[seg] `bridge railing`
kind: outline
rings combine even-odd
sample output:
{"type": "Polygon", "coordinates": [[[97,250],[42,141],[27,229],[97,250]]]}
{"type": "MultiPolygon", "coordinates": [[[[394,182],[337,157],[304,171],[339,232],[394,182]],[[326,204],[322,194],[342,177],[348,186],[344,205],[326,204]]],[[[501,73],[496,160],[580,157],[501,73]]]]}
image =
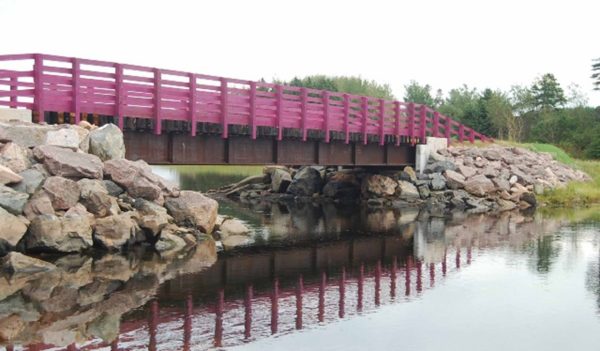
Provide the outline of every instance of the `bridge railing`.
{"type": "Polygon", "coordinates": [[[298,137],[306,140],[310,131],[320,131],[325,141],[330,142],[332,135],[348,143],[352,137],[359,137],[365,144],[375,138],[382,145],[393,140],[397,144],[423,142],[427,136],[444,137],[461,141],[491,141],[492,139],[424,105],[328,91],[243,80],[118,63],[42,54],[22,54],[18,55],[0,55],[0,106],[31,109],[35,117],[42,121],[45,112],[69,113],[76,124],[86,114],[114,116],[122,129],[125,117],[153,120],[154,134],[161,134],[164,121],[183,121],[189,123],[191,135],[196,135],[198,123],[220,124],[223,138],[228,138],[230,125],[248,126],[252,138],[257,138],[257,127],[270,127],[277,129],[277,139],[282,140],[285,130],[295,130],[298,137]]]}

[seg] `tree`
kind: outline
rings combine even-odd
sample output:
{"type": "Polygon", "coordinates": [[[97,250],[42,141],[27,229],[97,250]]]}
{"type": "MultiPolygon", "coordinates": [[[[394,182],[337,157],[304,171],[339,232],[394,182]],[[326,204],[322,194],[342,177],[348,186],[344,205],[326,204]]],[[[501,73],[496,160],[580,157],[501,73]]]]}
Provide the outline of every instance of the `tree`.
{"type": "Polygon", "coordinates": [[[405,90],[404,101],[409,102],[413,102],[419,104],[423,104],[431,107],[435,107],[435,101],[431,93],[431,86],[427,84],[425,85],[420,85],[417,81],[411,80],[409,84],[404,86],[405,90]]]}
{"type": "Polygon", "coordinates": [[[495,91],[490,91],[489,96],[482,101],[485,110],[489,119],[497,130],[497,134],[500,139],[506,138],[511,141],[519,140],[521,131],[521,124],[517,117],[514,116],[513,109],[508,96],[501,91],[497,90],[495,91]]]}
{"type": "Polygon", "coordinates": [[[575,83],[571,83],[567,88],[568,93],[567,94],[567,102],[568,106],[573,107],[584,107],[588,105],[589,100],[586,94],[584,93],[579,85],[575,83]]]}
{"type": "Polygon", "coordinates": [[[592,69],[593,73],[591,77],[594,81],[593,83],[594,85],[594,89],[596,90],[600,90],[600,58],[596,58],[598,59],[593,60],[592,69]]]}
{"type": "Polygon", "coordinates": [[[567,102],[562,88],[553,74],[548,73],[535,80],[531,88],[531,91],[536,108],[540,110],[556,109],[563,106],[567,102]]]}
{"type": "Polygon", "coordinates": [[[391,100],[396,99],[392,93],[391,88],[388,84],[380,84],[372,80],[367,80],[360,77],[352,76],[348,77],[340,76],[311,75],[301,78],[295,77],[289,82],[275,80],[275,83],[279,84],[323,90],[375,97],[391,100]]]}

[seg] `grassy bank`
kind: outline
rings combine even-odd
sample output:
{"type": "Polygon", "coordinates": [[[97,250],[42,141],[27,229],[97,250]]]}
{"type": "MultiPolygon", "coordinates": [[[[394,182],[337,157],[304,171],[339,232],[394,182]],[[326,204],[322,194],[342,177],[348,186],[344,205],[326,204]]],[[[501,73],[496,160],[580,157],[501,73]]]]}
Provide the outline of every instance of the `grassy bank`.
{"type": "Polygon", "coordinates": [[[548,191],[538,197],[539,201],[549,206],[556,207],[590,206],[594,204],[600,204],[600,161],[579,160],[572,157],[563,150],[553,145],[537,143],[519,143],[504,141],[497,141],[497,144],[509,146],[515,146],[529,149],[533,151],[549,153],[558,161],[577,169],[584,171],[593,179],[588,182],[572,182],[563,188],[548,191]]]}

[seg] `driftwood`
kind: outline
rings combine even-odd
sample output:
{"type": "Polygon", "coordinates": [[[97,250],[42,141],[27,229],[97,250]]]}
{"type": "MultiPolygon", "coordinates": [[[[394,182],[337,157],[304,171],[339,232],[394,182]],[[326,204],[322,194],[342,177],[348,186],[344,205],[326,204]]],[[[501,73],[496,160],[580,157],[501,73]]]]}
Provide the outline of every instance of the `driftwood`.
{"type": "Polygon", "coordinates": [[[254,176],[250,176],[236,183],[228,185],[212,191],[211,192],[217,193],[221,193],[227,196],[239,191],[243,190],[246,186],[254,184],[260,184],[264,182],[265,175],[258,175],[254,176]]]}

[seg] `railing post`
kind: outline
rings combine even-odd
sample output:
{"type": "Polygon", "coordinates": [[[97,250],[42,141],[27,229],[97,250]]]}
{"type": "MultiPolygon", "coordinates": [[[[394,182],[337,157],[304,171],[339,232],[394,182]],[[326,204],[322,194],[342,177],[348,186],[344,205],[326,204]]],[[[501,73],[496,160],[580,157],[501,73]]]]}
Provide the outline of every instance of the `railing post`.
{"type": "Polygon", "coordinates": [[[279,287],[279,283],[277,278],[274,278],[273,285],[273,289],[271,297],[271,333],[273,334],[277,333],[278,329],[278,309],[279,287]]]}
{"type": "Polygon", "coordinates": [[[302,275],[299,275],[296,287],[296,318],[295,322],[296,326],[296,329],[302,329],[303,325],[303,294],[304,290],[303,283],[303,279],[302,275]]]}
{"type": "Polygon", "coordinates": [[[74,115],[76,125],[80,120],[80,64],[78,58],[72,58],[72,99],[74,115]]]}
{"type": "Polygon", "coordinates": [[[421,144],[426,142],[427,128],[427,109],[425,105],[421,105],[420,112],[420,139],[421,144]]]}
{"type": "Polygon", "coordinates": [[[349,94],[344,94],[343,97],[343,103],[344,123],[345,143],[348,144],[349,142],[349,138],[350,134],[349,129],[350,106],[350,101],[349,94]]]}
{"type": "Polygon", "coordinates": [[[329,92],[327,91],[323,91],[322,96],[323,105],[324,123],[325,138],[325,142],[328,143],[330,142],[330,136],[329,115],[330,114],[329,107],[329,92]]]}
{"type": "Polygon", "coordinates": [[[435,111],[434,113],[433,126],[433,134],[432,132],[433,137],[438,137],[439,133],[439,119],[440,115],[439,112],[435,111]]]}
{"type": "Polygon", "coordinates": [[[400,122],[401,115],[400,114],[400,102],[398,101],[394,101],[394,111],[395,127],[396,145],[399,146],[401,141],[400,132],[401,123],[400,122]]]}
{"type": "Polygon", "coordinates": [[[190,130],[191,136],[196,136],[197,132],[197,76],[194,74],[189,74],[189,109],[190,117],[189,115],[190,125],[190,130]]]}
{"type": "Polygon", "coordinates": [[[411,103],[408,104],[408,135],[411,140],[410,141],[412,144],[414,136],[415,114],[415,104],[411,102],[411,103]]]}
{"type": "Polygon", "coordinates": [[[379,99],[379,143],[380,145],[384,145],[385,141],[385,100],[383,99],[379,99]]]}
{"type": "Polygon", "coordinates": [[[34,111],[37,115],[37,122],[40,123],[44,122],[44,97],[43,70],[43,56],[40,54],[36,54],[34,58],[34,83],[35,87],[34,100],[34,111]]]}
{"type": "Polygon", "coordinates": [[[11,94],[10,99],[10,103],[9,107],[12,108],[17,108],[18,96],[17,97],[18,87],[18,77],[11,77],[10,80],[10,92],[11,94]]]}
{"type": "Polygon", "coordinates": [[[475,135],[475,131],[471,128],[469,128],[469,139],[470,143],[474,143],[475,135]]]}
{"type": "Polygon", "coordinates": [[[362,125],[363,137],[363,142],[366,146],[368,139],[367,135],[368,131],[367,129],[368,119],[368,98],[366,97],[361,97],[361,103],[362,101],[361,108],[361,112],[363,121],[362,125]]]}
{"type": "Polygon", "coordinates": [[[276,84],[276,112],[277,116],[276,119],[277,127],[278,131],[277,140],[282,140],[283,134],[283,123],[282,125],[283,119],[283,86],[278,84],[277,86],[276,84]]]}
{"type": "Polygon", "coordinates": [[[339,284],[339,305],[338,314],[339,318],[344,318],[345,314],[345,294],[346,274],[345,267],[342,267],[342,269],[339,284]]]}
{"type": "Polygon", "coordinates": [[[249,339],[251,337],[252,317],[252,307],[253,291],[253,287],[250,283],[246,288],[246,293],[244,302],[245,306],[245,312],[244,335],[245,339],[249,339]]]}
{"type": "Polygon", "coordinates": [[[250,127],[251,129],[251,138],[255,140],[257,136],[256,131],[257,130],[256,123],[256,83],[254,82],[250,82],[250,86],[249,107],[250,127]]]}
{"type": "Polygon", "coordinates": [[[303,87],[302,89],[301,87],[301,118],[302,136],[302,140],[305,141],[307,140],[307,104],[308,94],[307,89],[303,87]]]}
{"type": "Polygon", "coordinates": [[[464,125],[461,123],[459,126],[459,140],[462,144],[464,140],[464,125]]]}
{"type": "Polygon", "coordinates": [[[124,128],[124,102],[123,79],[123,68],[121,64],[116,64],[115,67],[115,114],[118,119],[118,126],[122,131],[124,128]]]}
{"type": "Polygon", "coordinates": [[[450,144],[452,127],[452,119],[449,117],[444,117],[446,118],[445,131],[445,136],[447,140],[448,144],[450,144]]]}
{"type": "Polygon", "coordinates": [[[222,133],[222,138],[228,138],[228,99],[227,80],[224,78],[219,79],[221,83],[220,90],[221,115],[222,133]]]}
{"type": "Polygon", "coordinates": [[[155,68],[154,71],[154,122],[155,124],[154,129],[154,133],[160,136],[162,127],[161,114],[162,105],[161,86],[161,71],[155,68]]]}

